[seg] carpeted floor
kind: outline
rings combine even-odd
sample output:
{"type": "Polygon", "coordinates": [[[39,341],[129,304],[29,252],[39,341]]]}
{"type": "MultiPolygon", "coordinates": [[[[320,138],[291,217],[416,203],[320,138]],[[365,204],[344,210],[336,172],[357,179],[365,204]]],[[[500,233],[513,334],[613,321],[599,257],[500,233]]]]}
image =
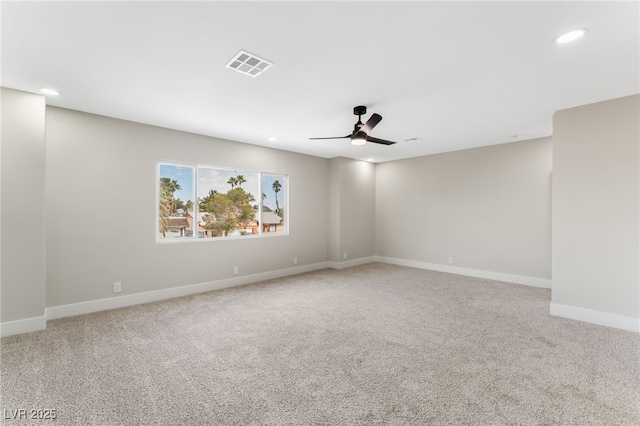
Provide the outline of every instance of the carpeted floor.
{"type": "Polygon", "coordinates": [[[640,425],[640,335],[632,333],[549,316],[550,290],[376,263],[339,271],[326,270],[224,290],[49,322],[45,331],[5,338],[1,342],[1,407],[2,424],[116,425],[384,424],[461,425],[640,425]],[[6,419],[16,409],[56,409],[56,421],[18,421],[6,419]]]}

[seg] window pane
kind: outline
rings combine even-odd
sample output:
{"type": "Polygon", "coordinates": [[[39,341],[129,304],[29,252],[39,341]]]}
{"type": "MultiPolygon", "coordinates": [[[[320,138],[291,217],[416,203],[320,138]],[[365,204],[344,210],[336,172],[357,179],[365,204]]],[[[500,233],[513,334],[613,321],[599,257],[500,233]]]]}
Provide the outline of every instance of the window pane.
{"type": "Polygon", "coordinates": [[[259,174],[252,172],[206,167],[198,167],[198,238],[216,238],[234,236],[254,235],[259,233],[259,225],[257,220],[259,205],[255,196],[259,190],[259,174]]]}
{"type": "Polygon", "coordinates": [[[170,164],[159,164],[159,173],[158,192],[159,196],[158,235],[158,239],[172,239],[189,237],[193,235],[194,202],[195,198],[194,183],[194,176],[195,172],[194,167],[174,165],[170,164]]]}
{"type": "Polygon", "coordinates": [[[287,214],[287,177],[284,175],[279,175],[263,174],[261,183],[262,197],[262,215],[261,220],[263,233],[287,233],[287,214]]]}

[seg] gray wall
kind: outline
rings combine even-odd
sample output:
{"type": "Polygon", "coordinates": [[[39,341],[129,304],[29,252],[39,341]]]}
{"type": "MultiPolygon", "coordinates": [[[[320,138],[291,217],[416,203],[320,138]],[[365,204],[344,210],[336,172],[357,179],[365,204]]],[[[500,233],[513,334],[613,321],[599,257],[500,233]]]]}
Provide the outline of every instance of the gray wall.
{"type": "Polygon", "coordinates": [[[298,266],[327,261],[328,220],[325,208],[328,202],[328,163],[325,159],[191,134],[52,107],[48,107],[46,118],[47,133],[46,170],[47,187],[45,200],[46,212],[47,287],[46,302],[49,307],[113,297],[113,282],[122,281],[122,295],[144,292],[218,280],[233,277],[233,265],[239,266],[241,276],[293,267],[293,257],[298,257],[298,266]],[[156,244],[156,160],[207,164],[241,169],[289,174],[290,235],[260,238],[156,244]]]}
{"type": "Polygon", "coordinates": [[[329,160],[330,173],[329,186],[330,195],[329,212],[330,228],[329,260],[333,262],[343,262],[375,256],[375,176],[376,164],[340,157],[329,160]]]}
{"type": "Polygon", "coordinates": [[[347,253],[347,260],[365,258],[375,255],[375,181],[376,165],[368,162],[348,159],[342,159],[340,186],[341,206],[340,212],[341,240],[341,254],[347,253]]]}
{"type": "Polygon", "coordinates": [[[554,115],[553,198],[553,238],[552,242],[553,260],[553,303],[634,318],[640,318],[640,106],[640,96],[632,96],[561,111],[554,115]]]}
{"type": "Polygon", "coordinates": [[[327,208],[329,224],[328,231],[328,261],[339,262],[341,259],[341,229],[340,225],[341,199],[340,189],[341,167],[341,158],[337,157],[329,160],[329,172],[328,187],[329,195],[327,208]]]}
{"type": "Polygon", "coordinates": [[[45,102],[43,97],[13,90],[2,88],[0,93],[1,99],[1,140],[1,200],[2,206],[1,229],[1,322],[6,322],[45,316],[45,212],[43,203],[45,188],[45,102]]]}
{"type": "Polygon", "coordinates": [[[551,278],[551,224],[550,219],[552,146],[550,138],[499,145],[378,164],[376,176],[376,254],[381,256],[435,264],[448,265],[448,257],[454,257],[454,266],[465,268],[546,279],[551,278]]]}
{"type": "Polygon", "coordinates": [[[330,224],[330,231],[329,260],[333,262],[341,262],[370,257],[375,255],[375,176],[376,164],[341,157],[337,157],[330,160],[330,178],[329,182],[330,200],[329,210],[330,224]]]}

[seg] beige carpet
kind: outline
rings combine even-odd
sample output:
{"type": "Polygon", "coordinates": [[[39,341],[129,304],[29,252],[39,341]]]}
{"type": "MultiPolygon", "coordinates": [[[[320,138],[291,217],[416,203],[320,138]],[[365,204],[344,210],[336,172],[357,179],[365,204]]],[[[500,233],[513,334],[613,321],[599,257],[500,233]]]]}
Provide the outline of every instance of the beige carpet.
{"type": "Polygon", "coordinates": [[[5,338],[1,340],[1,410],[3,424],[118,425],[292,424],[543,425],[640,425],[640,335],[549,316],[550,290],[541,289],[384,264],[372,264],[340,271],[326,270],[220,291],[49,322],[46,331],[5,338]],[[56,409],[56,422],[24,422],[5,419],[11,409],[56,409]]]}

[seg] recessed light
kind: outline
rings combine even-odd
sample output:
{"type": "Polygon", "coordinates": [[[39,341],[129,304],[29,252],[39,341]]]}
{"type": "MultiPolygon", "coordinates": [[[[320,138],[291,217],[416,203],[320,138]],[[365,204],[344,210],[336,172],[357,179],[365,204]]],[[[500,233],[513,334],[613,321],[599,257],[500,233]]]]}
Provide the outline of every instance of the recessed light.
{"type": "Polygon", "coordinates": [[[580,38],[586,34],[587,30],[583,28],[579,29],[576,29],[563,34],[557,37],[554,41],[559,44],[563,44],[571,42],[576,40],[580,38]]]}
{"type": "Polygon", "coordinates": [[[39,91],[44,94],[53,96],[57,96],[60,95],[60,92],[56,90],[48,88],[40,88],[39,91]]]}
{"type": "Polygon", "coordinates": [[[267,139],[271,142],[277,142],[278,140],[278,138],[274,137],[270,137],[267,139]]]}
{"type": "Polygon", "coordinates": [[[368,158],[364,161],[371,162],[374,160],[372,158],[368,158]]]}

